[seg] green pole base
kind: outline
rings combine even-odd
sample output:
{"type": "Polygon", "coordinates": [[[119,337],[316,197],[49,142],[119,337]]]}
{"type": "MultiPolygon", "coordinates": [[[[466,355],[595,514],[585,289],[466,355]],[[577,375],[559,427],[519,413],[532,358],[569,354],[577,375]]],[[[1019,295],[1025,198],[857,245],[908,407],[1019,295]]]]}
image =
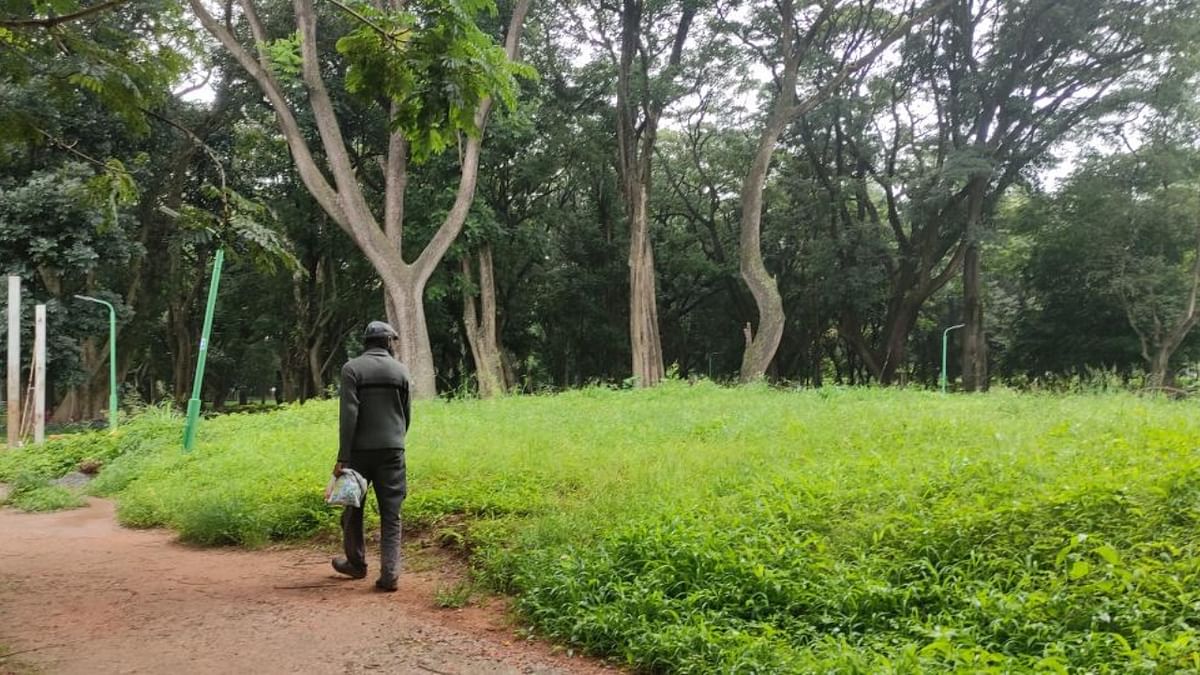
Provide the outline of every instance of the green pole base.
{"type": "Polygon", "coordinates": [[[196,398],[191,398],[188,403],[186,422],[183,442],[185,451],[191,451],[194,447],[201,405],[201,401],[196,398]]]}

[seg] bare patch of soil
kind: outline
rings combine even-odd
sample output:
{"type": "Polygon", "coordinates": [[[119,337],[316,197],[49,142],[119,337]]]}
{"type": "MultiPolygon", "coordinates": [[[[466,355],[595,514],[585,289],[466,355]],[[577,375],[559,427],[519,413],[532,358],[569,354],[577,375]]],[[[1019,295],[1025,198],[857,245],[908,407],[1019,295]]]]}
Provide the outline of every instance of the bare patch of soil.
{"type": "Polygon", "coordinates": [[[535,640],[524,639],[508,617],[503,599],[486,598],[459,609],[441,609],[436,602],[462,583],[461,569],[418,559],[401,578],[399,593],[379,593],[373,589],[373,576],[357,581],[337,576],[328,565],[332,551],[298,548],[264,551],[194,548],[178,544],[171,532],[130,530],[116,525],[112,503],[94,498],[85,509],[47,514],[27,514],[0,508],[0,646],[0,672],[92,673],[399,673],[612,674],[620,671],[597,661],[573,656],[535,640]]]}

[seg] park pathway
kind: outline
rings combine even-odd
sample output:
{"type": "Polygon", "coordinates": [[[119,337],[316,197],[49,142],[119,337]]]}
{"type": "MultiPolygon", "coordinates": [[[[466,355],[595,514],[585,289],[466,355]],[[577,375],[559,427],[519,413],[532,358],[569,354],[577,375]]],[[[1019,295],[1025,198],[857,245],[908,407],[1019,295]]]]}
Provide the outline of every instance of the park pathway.
{"type": "Polygon", "coordinates": [[[373,592],[373,577],[360,581],[337,579],[328,565],[329,553],[313,549],[254,551],[191,548],[176,542],[171,532],[131,530],[116,525],[112,503],[94,498],[86,508],[50,514],[27,514],[0,508],[0,655],[0,672],[81,673],[373,673],[460,674],[483,673],[593,674],[617,672],[593,661],[572,657],[536,641],[522,639],[506,619],[501,600],[457,610],[437,608],[434,600],[438,587],[449,582],[437,569],[402,575],[400,592],[389,594],[373,592]]]}

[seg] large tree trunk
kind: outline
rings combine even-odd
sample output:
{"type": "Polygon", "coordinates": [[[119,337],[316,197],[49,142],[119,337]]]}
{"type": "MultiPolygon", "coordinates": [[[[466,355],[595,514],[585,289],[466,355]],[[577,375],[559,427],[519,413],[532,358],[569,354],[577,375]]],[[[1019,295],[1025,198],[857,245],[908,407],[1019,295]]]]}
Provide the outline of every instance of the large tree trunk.
{"type": "Polygon", "coordinates": [[[194,359],[192,329],[187,320],[187,312],[174,302],[167,312],[170,328],[170,340],[172,344],[172,393],[174,404],[178,406],[185,406],[190,397],[194,359]]]}
{"type": "Polygon", "coordinates": [[[1173,386],[1173,373],[1169,368],[1172,351],[1165,344],[1162,347],[1155,351],[1149,365],[1150,369],[1149,378],[1147,385],[1151,388],[1161,388],[1173,386]]]}
{"type": "Polygon", "coordinates": [[[750,382],[763,378],[777,351],[782,338],[785,321],[782,299],[775,278],[766,270],[761,251],[761,225],[764,187],[771,159],[780,136],[792,117],[801,48],[795,43],[793,6],[791,0],[781,0],[780,46],[784,57],[784,67],[780,85],[742,187],[742,206],[739,249],[741,275],[754,297],[759,317],[757,332],[748,323],[745,328],[745,346],[740,373],[741,382],[750,382]]]}
{"type": "MultiPolygon", "coordinates": [[[[486,246],[479,252],[479,306],[477,307],[475,295],[471,290],[464,291],[464,322],[469,344],[475,364],[479,395],[485,399],[506,393],[509,383],[506,375],[502,351],[499,345],[497,325],[497,313],[492,251],[490,246],[486,246]]],[[[469,285],[474,285],[471,256],[462,258],[462,272],[469,285]]]]}
{"type": "MultiPolygon", "coordinates": [[[[755,205],[754,225],[750,228],[746,224],[745,210],[743,217],[741,273],[755,300],[759,316],[757,331],[746,326],[746,345],[741,365],[740,378],[743,383],[762,379],[775,356],[781,341],[786,318],[784,312],[782,300],[775,278],[768,273],[763,262],[759,240],[759,207],[755,205]]],[[[761,188],[758,192],[761,202],[761,188]]]]}
{"type": "Polygon", "coordinates": [[[309,373],[310,380],[312,387],[311,396],[320,398],[324,393],[325,385],[323,374],[323,362],[324,362],[322,350],[323,342],[319,336],[307,350],[309,373]]]}
{"type": "Polygon", "coordinates": [[[304,390],[304,384],[307,380],[306,353],[302,343],[298,343],[291,340],[283,340],[279,346],[279,368],[276,374],[273,388],[275,399],[291,402],[300,400],[304,390]]]}
{"type": "Polygon", "coordinates": [[[904,305],[896,313],[887,329],[887,336],[883,346],[884,350],[879,361],[879,371],[876,375],[879,382],[885,385],[895,384],[897,374],[906,363],[907,355],[907,343],[919,311],[919,303],[915,305],[904,305]]]}
{"type": "MultiPolygon", "coordinates": [[[[657,385],[665,372],[658,320],[654,260],[649,229],[648,201],[652,177],[652,161],[660,118],[667,102],[662,93],[653,91],[646,83],[654,77],[647,64],[642,38],[645,3],[640,0],[623,0],[620,7],[621,36],[617,81],[617,123],[618,165],[630,235],[629,263],[630,285],[630,330],[632,375],[637,385],[645,387],[657,385]]],[[[685,2],[678,21],[664,74],[670,80],[681,61],[684,47],[697,7],[685,2]]]]}
{"type": "Polygon", "coordinates": [[[646,186],[639,184],[634,186],[633,202],[630,217],[630,247],[628,264],[630,269],[630,329],[632,353],[632,374],[639,386],[654,386],[660,382],[664,374],[664,367],[656,299],[656,279],[652,246],[650,240],[647,207],[648,198],[646,186]]]}
{"type": "Polygon", "coordinates": [[[425,283],[417,285],[410,282],[394,282],[385,284],[385,300],[388,319],[400,336],[397,358],[409,368],[412,379],[411,385],[413,393],[419,397],[428,398],[436,395],[436,372],[422,298],[425,283]]]}

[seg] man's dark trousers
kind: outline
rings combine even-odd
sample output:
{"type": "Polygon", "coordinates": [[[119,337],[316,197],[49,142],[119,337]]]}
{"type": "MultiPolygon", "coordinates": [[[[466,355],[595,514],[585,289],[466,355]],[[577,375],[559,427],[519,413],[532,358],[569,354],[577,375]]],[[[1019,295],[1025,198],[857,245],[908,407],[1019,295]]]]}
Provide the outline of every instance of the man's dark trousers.
{"type": "MultiPolygon", "coordinates": [[[[405,455],[404,449],[353,451],[348,467],[359,473],[373,485],[381,520],[381,578],[394,579],[399,573],[401,530],[401,507],[407,493],[405,455]]],[[[345,555],[351,566],[363,570],[367,569],[363,523],[363,508],[348,506],[343,509],[342,522],[345,555]]]]}

